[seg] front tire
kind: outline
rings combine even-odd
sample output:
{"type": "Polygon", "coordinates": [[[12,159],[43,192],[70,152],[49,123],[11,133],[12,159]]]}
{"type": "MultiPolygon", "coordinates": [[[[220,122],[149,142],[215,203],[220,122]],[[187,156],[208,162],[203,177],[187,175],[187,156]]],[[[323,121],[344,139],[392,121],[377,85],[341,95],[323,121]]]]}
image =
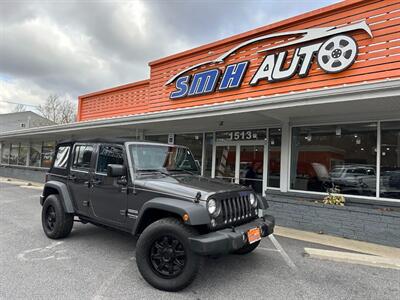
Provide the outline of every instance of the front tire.
{"type": "Polygon", "coordinates": [[[72,229],[73,225],[73,221],[74,215],[65,213],[63,206],[60,200],[58,195],[52,194],[47,197],[43,205],[42,210],[42,226],[46,236],[52,239],[58,239],[63,238],[69,235],[72,229]]]}
{"type": "Polygon", "coordinates": [[[256,249],[259,246],[260,242],[261,241],[258,241],[251,244],[248,244],[241,248],[235,251],[234,254],[242,255],[250,253],[256,249]]]}
{"type": "Polygon", "coordinates": [[[174,218],[166,218],[157,221],[148,226],[139,237],[136,248],[136,260],[138,268],[142,276],[149,284],[158,289],[166,291],[178,291],[183,289],[189,285],[195,278],[200,267],[202,258],[190,250],[189,238],[197,235],[196,231],[192,228],[183,224],[178,220],[174,218]]]}

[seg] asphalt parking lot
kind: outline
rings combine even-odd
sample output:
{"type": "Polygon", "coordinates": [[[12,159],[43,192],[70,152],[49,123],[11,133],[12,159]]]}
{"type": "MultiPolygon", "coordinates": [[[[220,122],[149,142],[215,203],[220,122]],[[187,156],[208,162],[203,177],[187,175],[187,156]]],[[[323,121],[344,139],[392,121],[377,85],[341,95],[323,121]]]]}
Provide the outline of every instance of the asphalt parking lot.
{"type": "Polygon", "coordinates": [[[39,204],[40,190],[32,188],[0,183],[0,299],[202,299],[379,299],[399,299],[400,291],[400,271],[396,270],[318,260],[304,256],[304,247],[331,248],[276,236],[277,245],[269,239],[264,239],[258,250],[246,256],[228,256],[217,259],[206,259],[199,275],[191,286],[178,293],[169,293],[156,290],[147,284],[141,277],[137,269],[134,257],[135,251],[135,240],[129,235],[92,226],[76,223],[70,236],[64,240],[54,241],[47,238],[42,231],[40,219],[41,208],[39,204]],[[280,244],[287,256],[282,251],[278,251],[280,244]]]}

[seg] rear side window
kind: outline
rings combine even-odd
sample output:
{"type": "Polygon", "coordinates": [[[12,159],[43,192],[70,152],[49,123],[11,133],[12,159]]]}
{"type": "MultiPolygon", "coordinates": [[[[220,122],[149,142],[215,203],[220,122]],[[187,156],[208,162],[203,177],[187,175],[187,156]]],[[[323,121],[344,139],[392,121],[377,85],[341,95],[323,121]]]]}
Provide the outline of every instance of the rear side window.
{"type": "Polygon", "coordinates": [[[54,167],[57,168],[64,169],[67,167],[70,154],[70,151],[71,147],[69,146],[60,146],[57,150],[57,152],[54,163],[54,167]]]}
{"type": "Polygon", "coordinates": [[[91,145],[76,145],[74,149],[74,156],[72,166],[74,169],[85,170],[85,171],[89,170],[90,166],[91,159],[93,151],[93,146],[91,145]]]}
{"type": "Polygon", "coordinates": [[[123,156],[123,151],[121,147],[109,145],[101,145],[99,149],[99,153],[98,158],[96,171],[99,173],[107,173],[107,166],[110,164],[122,164],[124,163],[123,156]]]}

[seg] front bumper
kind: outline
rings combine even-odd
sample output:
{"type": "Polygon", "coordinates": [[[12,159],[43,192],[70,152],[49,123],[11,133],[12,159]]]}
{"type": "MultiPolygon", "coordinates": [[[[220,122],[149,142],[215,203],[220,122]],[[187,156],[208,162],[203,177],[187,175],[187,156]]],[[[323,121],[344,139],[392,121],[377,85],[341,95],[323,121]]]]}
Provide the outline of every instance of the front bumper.
{"type": "Polygon", "coordinates": [[[241,248],[247,244],[247,236],[246,234],[249,229],[257,227],[261,229],[261,236],[265,237],[273,233],[275,222],[274,216],[264,215],[263,217],[237,227],[229,228],[194,237],[189,239],[190,246],[192,251],[200,255],[212,255],[227,254],[241,248]]]}

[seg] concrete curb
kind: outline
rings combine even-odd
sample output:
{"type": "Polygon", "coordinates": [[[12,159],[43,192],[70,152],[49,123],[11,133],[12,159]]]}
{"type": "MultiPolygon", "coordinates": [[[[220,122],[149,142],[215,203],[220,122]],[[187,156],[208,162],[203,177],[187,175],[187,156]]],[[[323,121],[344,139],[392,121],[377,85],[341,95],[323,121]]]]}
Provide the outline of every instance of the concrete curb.
{"type": "Polygon", "coordinates": [[[375,267],[388,268],[400,270],[400,259],[397,259],[364,254],[344,252],[338,251],[325,250],[312,248],[304,248],[306,254],[313,258],[341,262],[366,265],[375,267]]]}
{"type": "Polygon", "coordinates": [[[6,183],[16,185],[23,187],[30,188],[38,189],[42,189],[44,185],[43,183],[34,182],[30,181],[25,181],[13,178],[5,177],[0,177],[0,182],[2,183],[6,183]]]}
{"type": "Polygon", "coordinates": [[[398,259],[400,258],[400,248],[392,247],[359,241],[348,239],[327,235],[293,229],[284,227],[276,226],[274,234],[280,236],[309,242],[344,249],[351,251],[363,253],[387,258],[398,259]]]}

